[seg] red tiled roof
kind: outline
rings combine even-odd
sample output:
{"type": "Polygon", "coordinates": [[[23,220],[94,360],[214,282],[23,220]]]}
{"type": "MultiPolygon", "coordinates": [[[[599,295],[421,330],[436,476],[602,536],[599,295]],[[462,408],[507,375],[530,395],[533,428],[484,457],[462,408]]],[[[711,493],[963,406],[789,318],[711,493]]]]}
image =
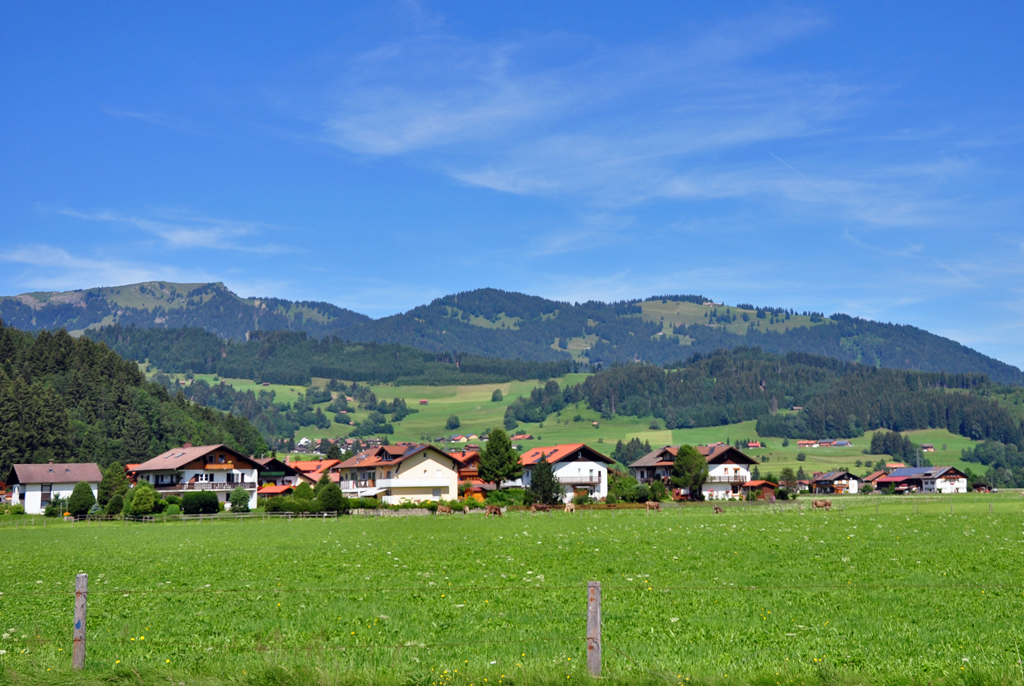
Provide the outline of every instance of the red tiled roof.
{"type": "Polygon", "coordinates": [[[302,461],[296,461],[288,463],[290,467],[300,472],[313,473],[318,473],[331,468],[339,463],[339,460],[331,459],[324,460],[302,461]]]}
{"type": "Polygon", "coordinates": [[[520,465],[530,465],[538,463],[542,458],[550,463],[554,463],[580,452],[586,451],[592,457],[596,457],[601,461],[613,464],[613,460],[584,444],[567,444],[534,448],[522,454],[520,458],[520,465]]]}
{"type": "Polygon", "coordinates": [[[775,489],[778,485],[772,482],[764,480],[753,480],[742,484],[743,487],[754,488],[765,486],[769,486],[775,489]]]}
{"type": "Polygon", "coordinates": [[[287,493],[295,489],[290,485],[268,485],[258,489],[257,494],[260,495],[279,495],[287,493]]]}

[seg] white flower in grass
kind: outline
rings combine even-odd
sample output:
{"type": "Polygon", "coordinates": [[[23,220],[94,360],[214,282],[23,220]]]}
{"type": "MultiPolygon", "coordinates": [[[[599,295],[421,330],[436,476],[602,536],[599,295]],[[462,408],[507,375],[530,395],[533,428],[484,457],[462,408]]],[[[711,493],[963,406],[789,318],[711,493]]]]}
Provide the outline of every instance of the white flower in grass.
{"type": "Polygon", "coordinates": [[[674,623],[679,621],[679,619],[678,617],[674,617],[670,619],[670,622],[674,623]]]}

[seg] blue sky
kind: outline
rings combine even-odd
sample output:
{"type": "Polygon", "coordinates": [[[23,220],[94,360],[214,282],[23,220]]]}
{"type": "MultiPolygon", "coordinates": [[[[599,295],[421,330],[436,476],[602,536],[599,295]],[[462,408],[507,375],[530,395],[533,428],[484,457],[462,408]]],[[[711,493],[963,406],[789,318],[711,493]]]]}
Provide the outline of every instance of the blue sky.
{"type": "Polygon", "coordinates": [[[250,3],[7,3],[0,15],[0,294],[80,288],[150,280],[223,281],[241,295],[323,300],[380,317],[449,293],[488,285],[566,300],[612,300],[668,293],[700,293],[722,300],[851,314],[923,327],[1024,367],[1024,200],[1024,4],[1014,3],[479,3],[324,3],[303,7],[250,3]]]}

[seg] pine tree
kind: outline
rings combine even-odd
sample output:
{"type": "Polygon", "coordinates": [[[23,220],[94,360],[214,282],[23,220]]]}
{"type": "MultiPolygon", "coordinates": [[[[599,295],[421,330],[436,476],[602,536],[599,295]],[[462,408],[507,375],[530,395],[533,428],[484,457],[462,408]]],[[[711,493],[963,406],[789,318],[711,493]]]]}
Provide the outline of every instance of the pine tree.
{"type": "Polygon", "coordinates": [[[511,441],[505,431],[495,426],[490,432],[487,444],[480,453],[479,475],[482,480],[489,483],[499,484],[504,481],[511,481],[520,478],[522,474],[522,467],[519,463],[519,455],[512,447],[511,441]]]}
{"type": "Polygon", "coordinates": [[[336,443],[331,443],[328,448],[326,455],[326,459],[339,460],[343,459],[343,453],[336,443]]]}
{"type": "Polygon", "coordinates": [[[690,496],[703,499],[701,488],[709,476],[709,471],[705,457],[693,447],[688,445],[681,445],[673,462],[671,481],[679,489],[689,489],[690,496]]]}
{"type": "Polygon", "coordinates": [[[119,463],[115,463],[106,468],[98,488],[98,501],[100,505],[105,507],[116,493],[122,495],[128,490],[129,486],[124,467],[119,463]]]}
{"type": "Polygon", "coordinates": [[[541,458],[533,467],[531,473],[531,482],[529,490],[535,502],[542,503],[546,505],[555,505],[560,503],[564,495],[563,487],[555,478],[552,466],[545,458],[541,458]]]}
{"type": "Polygon", "coordinates": [[[144,421],[137,411],[131,410],[126,416],[122,438],[122,461],[126,463],[140,463],[150,458],[149,441],[149,431],[144,421]]]}
{"type": "Polygon", "coordinates": [[[314,497],[319,499],[324,488],[328,486],[332,483],[329,476],[328,472],[324,471],[316,484],[314,488],[314,497]]]}

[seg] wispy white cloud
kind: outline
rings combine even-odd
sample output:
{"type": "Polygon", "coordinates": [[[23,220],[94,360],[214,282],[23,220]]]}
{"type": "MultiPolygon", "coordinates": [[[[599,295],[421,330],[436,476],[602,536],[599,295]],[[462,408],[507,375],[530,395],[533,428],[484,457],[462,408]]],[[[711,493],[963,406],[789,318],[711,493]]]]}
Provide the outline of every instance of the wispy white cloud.
{"type": "Polygon", "coordinates": [[[157,280],[208,280],[207,276],[194,272],[187,272],[173,266],[128,261],[112,257],[90,257],[72,254],[65,249],[41,244],[28,244],[0,252],[0,261],[22,266],[26,268],[19,276],[6,279],[28,290],[69,290],[90,287],[134,283],[157,280]]]}
{"type": "Polygon", "coordinates": [[[64,209],[57,212],[67,216],[89,221],[134,227],[160,238],[171,248],[189,249],[199,248],[267,254],[286,253],[295,249],[277,244],[255,244],[252,239],[267,231],[277,228],[266,224],[208,217],[167,210],[161,211],[152,216],[141,216],[110,211],[90,212],[64,209]]]}
{"type": "Polygon", "coordinates": [[[189,130],[193,127],[190,120],[184,118],[157,112],[149,112],[129,111],[116,108],[107,107],[102,110],[105,114],[118,118],[132,119],[145,122],[151,124],[181,131],[189,130]]]}

